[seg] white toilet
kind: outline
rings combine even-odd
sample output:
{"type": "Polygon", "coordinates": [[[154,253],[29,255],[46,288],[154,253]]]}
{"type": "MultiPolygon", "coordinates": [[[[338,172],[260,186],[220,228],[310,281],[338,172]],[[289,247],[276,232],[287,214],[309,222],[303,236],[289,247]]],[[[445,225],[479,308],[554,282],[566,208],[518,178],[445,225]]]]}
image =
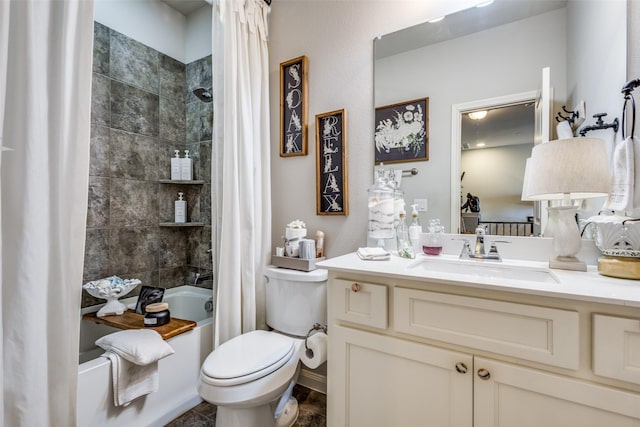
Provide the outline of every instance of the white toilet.
{"type": "Polygon", "coordinates": [[[224,343],[217,348],[206,358],[201,369],[198,391],[203,399],[217,406],[216,427],[270,427],[276,425],[275,412],[278,405],[278,412],[282,414],[277,426],[287,426],[289,417],[294,422],[297,406],[291,409],[289,404],[281,411],[283,404],[287,402],[299,371],[300,352],[304,350],[304,338],[316,322],[326,326],[326,293],[327,271],[319,269],[309,272],[284,269],[270,266],[265,269],[266,311],[267,323],[274,331],[258,330],[243,334],[224,343]]]}

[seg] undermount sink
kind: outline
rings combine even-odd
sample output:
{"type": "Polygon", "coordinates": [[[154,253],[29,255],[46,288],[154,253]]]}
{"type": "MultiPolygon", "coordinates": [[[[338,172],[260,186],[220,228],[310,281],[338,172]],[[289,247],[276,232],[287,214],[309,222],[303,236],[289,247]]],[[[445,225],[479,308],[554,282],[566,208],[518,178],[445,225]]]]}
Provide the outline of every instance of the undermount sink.
{"type": "Polygon", "coordinates": [[[448,260],[437,258],[432,258],[420,257],[411,263],[407,268],[410,269],[422,269],[429,272],[443,273],[460,276],[465,276],[477,278],[494,279],[503,279],[513,281],[522,281],[544,283],[560,283],[556,276],[551,272],[545,269],[532,267],[508,265],[478,261],[458,260],[448,260]]]}

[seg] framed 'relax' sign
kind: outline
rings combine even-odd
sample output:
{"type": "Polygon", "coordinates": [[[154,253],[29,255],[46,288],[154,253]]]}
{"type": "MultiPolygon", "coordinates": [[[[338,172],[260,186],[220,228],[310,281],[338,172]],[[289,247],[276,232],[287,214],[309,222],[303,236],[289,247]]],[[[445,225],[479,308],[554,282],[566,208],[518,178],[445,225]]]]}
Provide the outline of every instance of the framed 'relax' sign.
{"type": "Polygon", "coordinates": [[[347,155],[346,116],[346,111],[343,109],[327,113],[316,115],[316,171],[317,215],[348,215],[347,155]]]}

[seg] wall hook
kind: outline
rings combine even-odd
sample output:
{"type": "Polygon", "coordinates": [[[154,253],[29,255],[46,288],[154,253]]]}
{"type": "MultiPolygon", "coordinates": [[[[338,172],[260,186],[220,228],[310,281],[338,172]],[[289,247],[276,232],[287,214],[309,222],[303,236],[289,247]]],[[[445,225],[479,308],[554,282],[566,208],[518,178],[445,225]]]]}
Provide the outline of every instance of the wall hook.
{"type": "Polygon", "coordinates": [[[562,106],[562,110],[569,115],[567,116],[563,116],[561,112],[558,112],[556,118],[557,122],[567,121],[572,126],[573,126],[576,120],[580,118],[580,116],[579,111],[577,111],[567,110],[566,106],[562,106]]]}

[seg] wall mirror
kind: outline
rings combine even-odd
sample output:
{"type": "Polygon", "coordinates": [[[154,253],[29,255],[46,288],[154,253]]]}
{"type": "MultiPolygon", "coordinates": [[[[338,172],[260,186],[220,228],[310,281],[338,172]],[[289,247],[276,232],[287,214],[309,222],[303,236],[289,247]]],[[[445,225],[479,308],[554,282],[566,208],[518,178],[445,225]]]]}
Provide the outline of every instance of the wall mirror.
{"type": "MultiPolygon", "coordinates": [[[[420,215],[423,226],[432,218],[439,218],[447,231],[460,232],[460,206],[465,203],[467,191],[479,197],[483,221],[528,222],[534,203],[519,200],[524,171],[524,162],[508,157],[495,148],[464,150],[462,135],[467,112],[486,109],[490,112],[484,120],[499,116],[499,106],[511,105],[529,106],[538,99],[542,88],[542,69],[549,67],[551,93],[548,138],[554,138],[555,115],[564,106],[570,108],[585,100],[587,107],[585,125],[594,122],[593,113],[608,112],[610,118],[620,116],[622,101],[620,89],[626,80],[626,0],[604,0],[532,1],[526,0],[495,0],[490,6],[473,8],[449,15],[436,24],[427,22],[378,37],[374,43],[374,107],[389,105],[423,97],[429,97],[429,160],[386,165],[390,169],[417,170],[419,174],[402,179],[405,201],[412,205],[415,199],[427,199],[427,212],[420,215]],[[499,169],[502,177],[494,181],[476,172],[499,169]],[[507,194],[498,194],[498,187],[510,187],[507,194]],[[461,185],[462,162],[466,172],[461,185]],[[456,130],[455,113],[461,116],[456,130]]],[[[524,134],[529,140],[518,149],[529,153],[534,141],[527,124],[520,126],[514,118],[506,120],[506,127],[498,130],[501,139],[512,139],[514,145],[520,145],[524,134]]],[[[599,136],[609,140],[611,150],[616,136],[605,133],[599,136]]],[[[497,133],[491,139],[498,139],[497,133]]]]}

